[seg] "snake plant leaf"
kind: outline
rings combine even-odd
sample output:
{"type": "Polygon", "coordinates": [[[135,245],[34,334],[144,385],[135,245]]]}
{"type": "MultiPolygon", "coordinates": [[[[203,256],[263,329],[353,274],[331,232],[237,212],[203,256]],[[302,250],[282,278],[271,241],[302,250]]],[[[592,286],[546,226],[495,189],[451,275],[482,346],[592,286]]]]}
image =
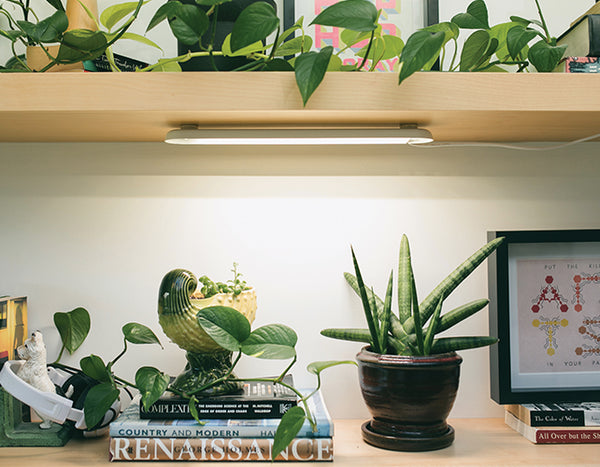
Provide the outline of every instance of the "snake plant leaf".
{"type": "Polygon", "coordinates": [[[410,249],[409,242],[407,236],[403,234],[400,245],[398,272],[398,314],[401,323],[405,323],[411,315],[411,291],[412,287],[410,279],[411,264],[410,249]]]}
{"type": "Polygon", "coordinates": [[[482,309],[489,304],[489,300],[485,299],[482,299],[473,301],[447,312],[441,317],[436,333],[440,333],[471,316],[482,309]]]}
{"type": "Polygon", "coordinates": [[[146,410],[161,397],[168,387],[170,381],[170,377],[157,369],[153,367],[144,366],[138,369],[135,375],[135,383],[141,395],[141,402],[146,410]]]}
{"type": "Polygon", "coordinates": [[[62,39],[57,58],[57,63],[74,63],[83,60],[92,60],[99,57],[106,49],[108,42],[105,33],[98,31],[93,31],[85,29],[75,29],[64,32],[62,39]]]}
{"type": "Polygon", "coordinates": [[[325,76],[333,51],[333,47],[328,46],[323,48],[318,52],[307,52],[298,56],[295,61],[295,78],[305,106],[309,99],[320,84],[325,76]]]}
{"type": "MultiPolygon", "coordinates": [[[[474,253],[462,263],[435,287],[420,305],[420,310],[424,321],[428,320],[433,313],[436,306],[439,300],[440,296],[448,297],[453,290],[457,287],[492,253],[497,249],[504,240],[504,237],[499,237],[489,242],[474,253]]],[[[410,333],[414,332],[414,323],[412,319],[409,319],[404,326],[406,333],[410,333]]]]}
{"type": "Polygon", "coordinates": [[[399,77],[399,85],[406,79],[414,73],[422,69],[433,59],[439,55],[445,39],[445,33],[441,31],[433,33],[425,30],[419,30],[411,35],[406,42],[402,51],[400,58],[401,67],[399,77]]]}
{"type": "Polygon", "coordinates": [[[152,330],[146,326],[135,322],[131,322],[126,324],[122,327],[122,331],[125,339],[129,342],[135,344],[158,344],[163,347],[158,338],[152,330]]]}
{"type": "Polygon", "coordinates": [[[507,31],[506,42],[509,54],[514,60],[521,55],[521,53],[526,46],[538,33],[538,32],[532,29],[524,27],[524,26],[517,24],[507,31]]]}
{"type": "Polygon", "coordinates": [[[328,328],[320,331],[320,334],[326,337],[343,340],[367,343],[367,344],[371,344],[371,335],[369,329],[355,328],[328,328]]]}
{"type": "Polygon", "coordinates": [[[490,27],[488,21],[488,11],[484,1],[482,0],[474,0],[467,8],[466,13],[460,13],[454,16],[451,21],[463,29],[489,29],[490,27]]]}
{"type": "Polygon", "coordinates": [[[271,456],[271,460],[275,460],[279,453],[285,449],[293,440],[299,432],[307,417],[303,407],[295,406],[289,409],[282,417],[275,434],[274,439],[271,456]]]}
{"type": "Polygon", "coordinates": [[[101,383],[91,388],[86,397],[84,403],[84,414],[86,426],[91,429],[101,422],[106,412],[108,411],[119,396],[119,390],[110,383],[101,383]]]}
{"type": "Polygon", "coordinates": [[[316,24],[326,26],[338,27],[360,32],[372,31],[376,29],[378,25],[379,12],[373,3],[366,0],[344,0],[336,3],[326,8],[312,21],[311,25],[316,24]]]}
{"type": "MultiPolygon", "coordinates": [[[[424,341],[422,327],[422,321],[420,310],[419,308],[418,297],[414,275],[412,268],[412,265],[410,265],[409,274],[411,285],[412,316],[415,328],[414,330],[415,332],[417,347],[419,355],[424,355],[424,341]]],[[[424,321],[427,319],[422,320],[424,321]]]]}
{"type": "Polygon", "coordinates": [[[85,357],[80,360],[80,367],[85,374],[90,377],[100,382],[111,382],[112,380],[111,375],[101,357],[93,354],[85,357]]]}
{"type": "Polygon", "coordinates": [[[434,336],[438,331],[440,320],[440,316],[442,308],[443,301],[443,297],[441,297],[435,311],[430,320],[430,323],[428,327],[424,341],[424,355],[430,355],[434,336]]]}
{"type": "MultiPolygon", "coordinates": [[[[101,24],[105,26],[109,31],[118,23],[128,15],[132,13],[137,9],[140,2],[136,1],[131,2],[126,2],[109,6],[102,11],[99,19],[101,24]]],[[[149,0],[141,2],[142,6],[148,3],[149,0]]]]}
{"type": "Polygon", "coordinates": [[[251,329],[250,324],[247,318],[241,313],[233,308],[222,306],[213,306],[200,309],[196,316],[199,324],[208,335],[218,344],[225,349],[233,352],[241,350],[241,343],[250,337],[251,329]]]}
{"type": "Polygon", "coordinates": [[[235,52],[254,43],[265,39],[279,27],[280,20],[272,6],[264,2],[255,2],[246,7],[240,14],[234,24],[231,35],[231,50],[235,52]]]}
{"type": "Polygon", "coordinates": [[[53,317],[54,323],[60,335],[62,343],[66,350],[71,354],[79,348],[86,338],[90,330],[91,322],[89,313],[85,308],[79,307],[67,312],[56,312],[53,317]]]}
{"type": "Polygon", "coordinates": [[[531,46],[528,53],[528,59],[538,72],[552,72],[557,67],[567,48],[566,44],[559,46],[554,46],[549,44],[542,39],[531,46]]]}
{"type": "MultiPolygon", "coordinates": [[[[389,277],[383,311],[380,320],[381,320],[380,327],[380,344],[383,351],[387,353],[388,341],[388,336],[390,325],[391,308],[392,304],[393,288],[393,270],[392,270],[389,277]]],[[[373,303],[373,309],[377,309],[375,303],[373,303]]]]}
{"type": "Polygon", "coordinates": [[[57,42],[68,27],[68,20],[65,11],[56,11],[55,13],[35,24],[27,21],[21,20],[16,21],[19,26],[29,37],[33,41],[37,43],[46,43],[57,42]]]}
{"type": "Polygon", "coordinates": [[[469,336],[467,337],[454,337],[440,338],[435,340],[432,346],[431,352],[436,354],[454,351],[464,350],[492,345],[499,341],[497,338],[489,336],[469,336]]]}
{"type": "Polygon", "coordinates": [[[488,31],[484,30],[477,30],[470,35],[465,42],[461,55],[460,62],[460,71],[469,71],[474,69],[485,60],[490,43],[490,35],[488,31]]]}
{"type": "Polygon", "coordinates": [[[256,328],[242,344],[241,350],[245,354],[253,357],[265,359],[289,359],[296,356],[295,346],[297,342],[297,335],[295,331],[289,327],[281,324],[271,324],[256,328]]]}
{"type": "Polygon", "coordinates": [[[207,30],[209,26],[209,19],[204,11],[190,4],[179,4],[175,10],[175,17],[169,20],[170,29],[179,42],[186,45],[192,45],[196,44],[207,30]]]}

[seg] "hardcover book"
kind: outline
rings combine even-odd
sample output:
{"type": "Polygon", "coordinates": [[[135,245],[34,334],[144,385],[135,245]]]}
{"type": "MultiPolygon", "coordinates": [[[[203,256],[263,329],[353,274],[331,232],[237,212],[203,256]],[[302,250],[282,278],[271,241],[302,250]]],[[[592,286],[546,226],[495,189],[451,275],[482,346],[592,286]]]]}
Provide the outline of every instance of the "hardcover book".
{"type": "MultiPolygon", "coordinates": [[[[111,438],[109,446],[109,461],[270,461],[273,444],[273,438],[111,438]]],[[[276,461],[307,461],[312,462],[333,461],[333,438],[296,438],[276,457],[276,461]]]]}
{"type": "MultiPolygon", "coordinates": [[[[250,381],[245,383],[239,394],[212,396],[200,399],[196,403],[196,408],[200,419],[231,418],[236,419],[269,418],[281,418],[286,411],[293,406],[297,405],[297,397],[295,393],[282,385],[265,382],[250,381]]],[[[189,404],[188,400],[171,393],[167,393],[145,410],[143,404],[139,403],[140,419],[194,419],[189,410],[189,404]]],[[[287,384],[292,384],[291,376],[287,375],[284,380],[287,384]]]]}
{"type": "Polygon", "coordinates": [[[580,403],[533,404],[511,405],[504,406],[506,410],[527,425],[535,427],[564,426],[600,426],[600,402],[584,402],[580,403]]]}
{"type": "MultiPolygon", "coordinates": [[[[206,420],[201,424],[192,419],[176,420],[159,420],[141,419],[139,415],[138,402],[140,396],[137,396],[129,407],[114,421],[110,425],[110,437],[187,438],[273,438],[280,420],[271,418],[245,419],[235,419],[227,418],[206,420]]],[[[308,407],[316,422],[316,432],[312,428],[307,420],[296,437],[303,438],[332,437],[334,432],[333,422],[324,402],[321,392],[319,391],[307,401],[308,407]]],[[[308,394],[310,390],[301,389],[302,394],[308,394]]]]}
{"type": "Polygon", "coordinates": [[[600,57],[567,57],[562,65],[562,71],[569,73],[600,73],[600,57]]]}
{"type": "Polygon", "coordinates": [[[511,428],[519,433],[531,442],[537,444],[570,444],[593,443],[600,443],[600,427],[533,427],[520,420],[509,412],[505,410],[505,423],[511,428]]]}
{"type": "Polygon", "coordinates": [[[557,45],[568,45],[564,56],[577,56],[581,57],[588,56],[600,57],[600,14],[585,15],[581,20],[571,27],[557,39],[557,45]]]}

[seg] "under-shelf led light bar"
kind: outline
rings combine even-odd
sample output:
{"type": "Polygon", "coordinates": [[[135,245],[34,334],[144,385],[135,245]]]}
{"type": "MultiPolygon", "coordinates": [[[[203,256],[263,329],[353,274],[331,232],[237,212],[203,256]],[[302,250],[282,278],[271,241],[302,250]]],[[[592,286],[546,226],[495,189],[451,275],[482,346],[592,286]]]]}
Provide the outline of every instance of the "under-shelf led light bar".
{"type": "Polygon", "coordinates": [[[171,144],[192,145],[352,145],[356,144],[375,145],[419,144],[433,142],[432,134],[427,130],[405,125],[395,129],[367,129],[363,128],[353,129],[261,129],[257,130],[239,129],[200,129],[195,125],[182,125],[180,129],[169,131],[164,141],[171,144]]]}

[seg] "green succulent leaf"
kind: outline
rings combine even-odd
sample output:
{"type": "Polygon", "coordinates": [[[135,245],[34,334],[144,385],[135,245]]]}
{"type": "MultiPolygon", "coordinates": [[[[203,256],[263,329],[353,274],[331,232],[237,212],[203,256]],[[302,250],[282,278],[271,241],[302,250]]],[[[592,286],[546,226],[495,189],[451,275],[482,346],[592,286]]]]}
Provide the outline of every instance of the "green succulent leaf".
{"type": "Polygon", "coordinates": [[[557,67],[563,56],[567,48],[567,45],[553,46],[542,40],[540,40],[531,46],[528,53],[528,59],[538,72],[551,72],[557,67]]]}
{"type": "Polygon", "coordinates": [[[135,375],[135,382],[137,387],[141,394],[141,402],[146,410],[161,397],[169,385],[170,377],[153,367],[144,366],[138,369],[135,375]]]}
{"type": "Polygon", "coordinates": [[[146,326],[135,322],[130,322],[122,327],[122,331],[125,339],[129,342],[135,344],[158,344],[163,347],[158,338],[152,330],[146,326]]]}
{"type": "Polygon", "coordinates": [[[443,31],[432,33],[428,31],[421,30],[412,34],[408,39],[402,51],[400,58],[401,67],[399,77],[399,85],[406,79],[414,73],[424,68],[430,61],[435,59],[439,54],[445,39],[445,34],[443,31]]]}
{"type": "Polygon", "coordinates": [[[435,354],[456,351],[464,350],[492,345],[499,341],[497,338],[489,336],[470,336],[466,337],[451,337],[436,339],[433,344],[431,352],[435,354]]]}
{"type": "Polygon", "coordinates": [[[435,335],[439,326],[440,320],[440,316],[442,308],[443,301],[443,297],[440,297],[438,305],[431,319],[425,336],[424,345],[424,355],[430,355],[433,341],[435,335]]]}
{"type": "Polygon", "coordinates": [[[265,39],[279,27],[280,20],[272,6],[264,2],[258,2],[251,4],[242,11],[234,24],[231,35],[231,50],[235,52],[254,43],[265,39]]]}
{"type": "Polygon", "coordinates": [[[222,306],[214,306],[201,309],[197,314],[197,319],[199,324],[208,335],[218,344],[225,349],[234,352],[240,350],[243,342],[250,336],[251,330],[250,324],[247,318],[241,313],[233,308],[222,306]]]}
{"type": "Polygon", "coordinates": [[[479,299],[481,300],[476,300],[463,305],[445,313],[441,318],[436,332],[440,333],[446,330],[471,316],[482,309],[489,304],[489,300],[485,299],[479,299]]]}
{"type": "Polygon", "coordinates": [[[289,409],[282,417],[275,434],[272,451],[272,460],[292,442],[300,430],[306,419],[306,415],[303,408],[296,406],[289,409]]]}
{"type": "Polygon", "coordinates": [[[407,236],[403,235],[401,240],[399,256],[398,275],[398,311],[400,322],[402,323],[408,320],[411,316],[412,294],[412,285],[410,280],[411,270],[411,262],[409,242],[407,236]]]}
{"type": "Polygon", "coordinates": [[[509,54],[513,59],[516,59],[527,45],[538,33],[534,30],[525,27],[521,25],[516,25],[507,32],[506,41],[509,54]]]}
{"type": "Polygon", "coordinates": [[[295,78],[302,97],[304,106],[322,81],[327,70],[333,51],[333,47],[327,46],[322,49],[318,52],[309,52],[301,54],[296,58],[295,65],[295,78]]]}
{"type": "Polygon", "coordinates": [[[461,28],[466,29],[489,29],[490,27],[488,21],[488,12],[484,0],[474,0],[467,8],[466,13],[460,13],[454,16],[451,21],[461,28]]]}
{"type": "Polygon", "coordinates": [[[66,350],[71,354],[80,347],[86,338],[90,330],[91,322],[89,312],[81,306],[68,312],[56,312],[53,317],[54,323],[60,335],[62,343],[66,350]]]}
{"type": "Polygon", "coordinates": [[[273,324],[260,327],[253,331],[248,338],[242,344],[242,352],[247,355],[254,357],[266,359],[288,359],[296,356],[295,346],[297,342],[297,335],[294,330],[284,325],[278,324],[273,324]]]}
{"type": "Polygon", "coordinates": [[[361,32],[372,31],[378,27],[378,21],[379,13],[374,4],[366,0],[344,0],[336,3],[326,8],[312,21],[311,25],[315,24],[343,28],[361,32]]]}
{"type": "Polygon", "coordinates": [[[110,371],[107,368],[101,357],[93,354],[80,359],[80,366],[83,372],[88,376],[100,382],[111,382],[112,380],[110,371]]]}
{"type": "Polygon", "coordinates": [[[111,383],[101,383],[91,388],[86,397],[84,403],[84,414],[86,426],[91,429],[101,422],[105,414],[119,397],[119,390],[114,387],[111,383]]]}

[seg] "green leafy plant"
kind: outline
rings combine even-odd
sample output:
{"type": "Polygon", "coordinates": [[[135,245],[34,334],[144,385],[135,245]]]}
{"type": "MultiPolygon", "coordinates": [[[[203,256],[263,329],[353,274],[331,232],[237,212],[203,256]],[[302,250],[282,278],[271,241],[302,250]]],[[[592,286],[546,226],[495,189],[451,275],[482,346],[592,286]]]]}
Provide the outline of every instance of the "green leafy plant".
{"type": "Polygon", "coordinates": [[[56,11],[46,18],[40,19],[30,4],[29,0],[6,0],[0,3],[0,15],[8,21],[8,28],[0,31],[0,36],[9,40],[13,55],[0,70],[5,72],[26,71],[33,71],[26,62],[25,57],[18,49],[24,46],[41,46],[48,58],[48,64],[38,71],[43,72],[58,64],[70,64],[97,58],[108,50],[109,60],[116,69],[109,47],[120,39],[131,39],[155,47],[159,47],[148,39],[140,35],[128,32],[128,30],[138,15],[145,0],[132,1],[109,7],[101,14],[99,21],[86,9],[87,14],[96,21],[97,26],[103,25],[107,31],[82,29],[67,30],[69,24],[63,3],[59,0],[46,0],[56,11]],[[48,46],[56,43],[60,44],[57,55],[53,57],[48,46]]]}
{"type": "Polygon", "coordinates": [[[373,351],[382,354],[413,355],[427,355],[487,346],[497,342],[496,338],[485,336],[461,337],[435,337],[439,334],[484,308],[488,303],[487,298],[474,301],[442,314],[443,301],[480,264],[503,242],[503,237],[493,240],[484,246],[467,259],[451,273],[419,304],[417,296],[417,290],[413,272],[408,239],[404,234],[401,241],[399,259],[397,289],[398,293],[398,315],[391,312],[393,289],[393,270],[390,276],[384,301],[380,299],[373,290],[366,287],[353,249],[352,253],[355,275],[348,273],[343,274],[348,283],[361,298],[368,329],[331,328],[322,330],[321,334],[327,337],[370,344],[373,351]]]}
{"type": "Polygon", "coordinates": [[[515,16],[510,16],[510,21],[492,26],[489,25],[487,7],[484,0],[474,0],[467,8],[466,12],[457,14],[448,22],[444,22],[421,29],[409,37],[400,57],[401,68],[399,75],[400,83],[417,71],[430,70],[438,60],[441,70],[470,72],[475,71],[486,71],[507,72],[506,66],[516,66],[518,72],[524,71],[530,64],[539,72],[551,72],[558,66],[566,50],[566,45],[557,46],[555,37],[550,34],[538,0],[534,0],[540,18],[531,20],[515,16]],[[459,55],[458,39],[461,31],[472,31],[465,41],[459,55]],[[446,49],[451,43],[453,52],[451,59],[446,63],[446,49]]]}
{"type": "Polygon", "coordinates": [[[206,276],[199,277],[199,281],[203,286],[201,289],[201,298],[207,298],[220,293],[231,293],[234,295],[238,295],[245,291],[250,289],[246,282],[241,279],[242,274],[237,271],[238,264],[234,263],[231,271],[234,276],[233,280],[227,281],[226,283],[220,282],[215,282],[206,276]]]}

